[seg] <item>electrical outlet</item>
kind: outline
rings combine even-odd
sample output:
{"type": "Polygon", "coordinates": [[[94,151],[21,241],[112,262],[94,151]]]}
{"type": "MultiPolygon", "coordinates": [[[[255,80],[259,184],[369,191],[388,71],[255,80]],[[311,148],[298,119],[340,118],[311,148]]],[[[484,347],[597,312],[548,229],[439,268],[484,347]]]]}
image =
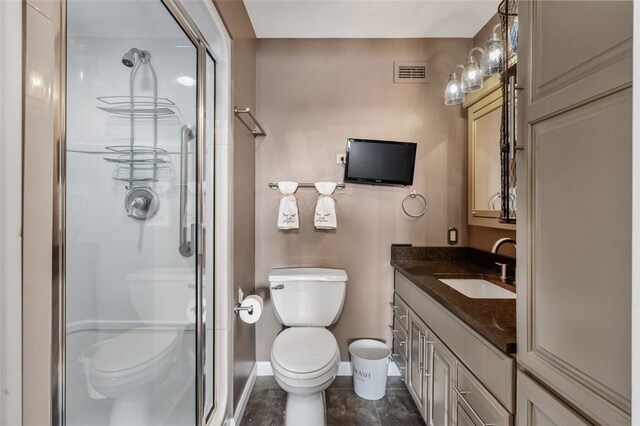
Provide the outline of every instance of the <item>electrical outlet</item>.
{"type": "Polygon", "coordinates": [[[458,232],[457,228],[451,226],[448,230],[448,241],[449,245],[456,245],[458,242],[458,232]]]}
{"type": "Polygon", "coordinates": [[[344,165],[345,163],[346,158],[346,154],[342,153],[343,154],[336,154],[336,164],[344,165]]]}

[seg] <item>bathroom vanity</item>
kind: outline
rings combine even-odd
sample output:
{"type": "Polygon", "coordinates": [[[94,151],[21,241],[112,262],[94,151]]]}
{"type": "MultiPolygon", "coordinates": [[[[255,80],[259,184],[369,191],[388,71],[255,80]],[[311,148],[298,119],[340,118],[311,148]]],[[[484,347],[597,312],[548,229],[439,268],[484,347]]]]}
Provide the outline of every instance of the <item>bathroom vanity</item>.
{"type": "Polygon", "coordinates": [[[393,338],[393,357],[414,400],[428,425],[488,425],[503,426],[512,425],[515,412],[516,353],[516,311],[514,287],[501,282],[494,263],[498,261],[506,263],[513,269],[513,259],[465,248],[394,248],[392,250],[392,263],[394,267],[393,338]],[[474,288],[480,288],[483,281],[489,293],[468,293],[467,289],[460,287],[456,290],[450,285],[474,279],[474,288]]]}

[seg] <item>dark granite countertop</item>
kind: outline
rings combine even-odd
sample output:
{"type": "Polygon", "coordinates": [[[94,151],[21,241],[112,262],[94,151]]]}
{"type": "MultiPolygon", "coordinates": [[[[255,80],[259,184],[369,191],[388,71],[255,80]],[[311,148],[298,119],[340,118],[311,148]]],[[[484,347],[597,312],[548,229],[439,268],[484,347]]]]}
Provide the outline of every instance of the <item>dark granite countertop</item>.
{"type": "Polygon", "coordinates": [[[515,291],[515,286],[502,283],[496,270],[497,266],[489,267],[495,261],[504,261],[513,266],[513,259],[498,256],[472,249],[460,248],[432,248],[413,248],[403,247],[399,250],[395,246],[392,250],[391,265],[409,280],[499,349],[508,354],[516,353],[516,299],[476,299],[467,297],[438,280],[439,274],[463,277],[467,274],[482,275],[482,278],[511,291],[515,291]],[[412,255],[408,255],[410,249],[412,255]]]}

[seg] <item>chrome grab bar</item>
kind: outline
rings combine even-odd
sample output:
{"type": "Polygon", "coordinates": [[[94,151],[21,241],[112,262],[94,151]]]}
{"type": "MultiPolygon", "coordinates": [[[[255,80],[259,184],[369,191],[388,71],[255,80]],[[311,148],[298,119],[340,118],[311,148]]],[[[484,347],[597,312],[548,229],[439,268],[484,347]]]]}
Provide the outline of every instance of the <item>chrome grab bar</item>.
{"type": "Polygon", "coordinates": [[[180,165],[180,188],[179,225],[180,229],[179,246],[179,252],[184,257],[191,257],[194,253],[193,243],[195,232],[195,223],[191,228],[191,242],[187,238],[188,229],[187,218],[187,210],[188,180],[189,176],[188,169],[188,153],[189,141],[195,138],[194,128],[189,125],[184,125],[181,129],[180,165]]]}
{"type": "Polygon", "coordinates": [[[402,319],[404,319],[408,316],[405,314],[399,313],[399,306],[395,305],[392,305],[392,310],[393,308],[394,313],[398,313],[399,318],[402,319]]]}
{"type": "Polygon", "coordinates": [[[482,426],[497,426],[496,424],[490,423],[485,423],[479,415],[467,400],[464,396],[464,395],[470,393],[467,391],[460,391],[456,386],[452,387],[458,396],[465,404],[469,409],[474,417],[475,417],[482,426]]]}

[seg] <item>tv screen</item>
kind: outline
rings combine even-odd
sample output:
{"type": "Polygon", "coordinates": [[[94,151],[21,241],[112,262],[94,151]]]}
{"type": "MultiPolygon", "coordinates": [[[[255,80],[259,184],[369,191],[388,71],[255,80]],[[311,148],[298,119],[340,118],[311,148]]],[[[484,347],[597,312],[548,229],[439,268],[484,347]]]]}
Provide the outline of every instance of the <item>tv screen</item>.
{"type": "Polygon", "coordinates": [[[409,142],[399,142],[359,139],[350,138],[347,143],[347,147],[344,182],[356,183],[407,185],[412,185],[414,170],[417,144],[409,142]]]}

